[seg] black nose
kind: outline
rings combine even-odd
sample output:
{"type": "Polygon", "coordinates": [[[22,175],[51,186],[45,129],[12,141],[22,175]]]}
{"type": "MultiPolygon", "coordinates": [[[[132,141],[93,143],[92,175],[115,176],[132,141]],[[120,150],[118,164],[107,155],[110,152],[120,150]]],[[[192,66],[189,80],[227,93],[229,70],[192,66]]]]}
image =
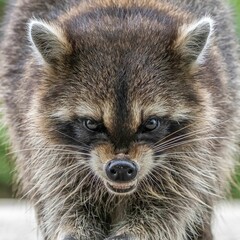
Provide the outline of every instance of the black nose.
{"type": "Polygon", "coordinates": [[[136,177],[137,173],[137,168],[136,164],[132,161],[128,160],[113,160],[109,162],[106,167],[106,173],[110,180],[117,182],[125,182],[133,180],[136,177]]]}

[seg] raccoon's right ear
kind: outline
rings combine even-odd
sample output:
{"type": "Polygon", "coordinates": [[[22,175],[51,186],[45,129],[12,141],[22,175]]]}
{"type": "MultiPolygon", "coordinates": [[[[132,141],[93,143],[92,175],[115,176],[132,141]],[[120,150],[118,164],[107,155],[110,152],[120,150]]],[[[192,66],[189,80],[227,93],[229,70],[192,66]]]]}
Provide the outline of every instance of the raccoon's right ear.
{"type": "Polygon", "coordinates": [[[214,24],[213,20],[209,17],[204,17],[198,21],[188,25],[185,25],[179,28],[178,38],[175,42],[174,48],[180,53],[186,63],[189,64],[194,63],[201,64],[205,62],[205,57],[208,55],[212,40],[212,36],[214,31],[214,24]]]}
{"type": "Polygon", "coordinates": [[[55,64],[63,59],[65,55],[71,51],[71,47],[66,38],[64,34],[62,29],[60,27],[53,25],[51,25],[43,21],[39,20],[31,20],[29,24],[29,39],[31,42],[34,50],[35,50],[37,57],[40,62],[44,62],[51,65],[51,64],[55,64]]]}

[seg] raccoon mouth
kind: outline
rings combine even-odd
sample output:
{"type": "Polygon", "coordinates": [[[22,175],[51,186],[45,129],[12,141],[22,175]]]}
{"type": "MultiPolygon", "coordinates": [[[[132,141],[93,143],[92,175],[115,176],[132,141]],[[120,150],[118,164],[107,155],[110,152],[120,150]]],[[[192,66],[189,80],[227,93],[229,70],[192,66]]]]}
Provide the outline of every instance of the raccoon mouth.
{"type": "Polygon", "coordinates": [[[109,183],[106,184],[109,189],[113,192],[118,193],[126,193],[130,192],[136,188],[136,184],[127,185],[121,184],[115,184],[113,185],[109,183]]]}

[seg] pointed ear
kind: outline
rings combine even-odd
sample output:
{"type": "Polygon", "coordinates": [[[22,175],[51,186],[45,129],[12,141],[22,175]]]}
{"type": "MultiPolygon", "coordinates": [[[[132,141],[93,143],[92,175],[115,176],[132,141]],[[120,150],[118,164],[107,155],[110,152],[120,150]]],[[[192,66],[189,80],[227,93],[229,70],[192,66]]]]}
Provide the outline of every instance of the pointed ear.
{"type": "Polygon", "coordinates": [[[57,26],[53,25],[51,25],[43,21],[39,20],[31,20],[29,24],[29,39],[32,44],[34,50],[37,55],[38,60],[40,60],[40,62],[45,62],[49,64],[53,64],[59,62],[71,49],[70,45],[67,40],[61,28],[57,26]]]}
{"type": "Polygon", "coordinates": [[[205,62],[205,57],[208,53],[208,50],[211,44],[213,31],[214,27],[214,23],[212,19],[208,17],[201,18],[198,22],[187,25],[182,26],[179,30],[178,37],[175,43],[175,48],[181,55],[186,63],[190,64],[193,63],[201,64],[205,62]]]}

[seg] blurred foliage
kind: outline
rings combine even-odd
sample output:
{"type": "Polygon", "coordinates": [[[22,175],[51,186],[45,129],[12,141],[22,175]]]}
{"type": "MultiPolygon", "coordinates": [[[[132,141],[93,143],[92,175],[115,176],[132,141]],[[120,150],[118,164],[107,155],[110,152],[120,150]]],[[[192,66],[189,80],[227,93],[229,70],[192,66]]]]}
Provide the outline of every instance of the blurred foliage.
{"type": "Polygon", "coordinates": [[[240,36],[240,0],[228,0],[230,4],[230,5],[232,8],[234,17],[235,17],[236,28],[239,36],[240,36]]]}
{"type": "Polygon", "coordinates": [[[232,187],[232,198],[236,198],[240,199],[240,165],[239,165],[236,171],[235,178],[234,176],[232,187]]]}
{"type": "Polygon", "coordinates": [[[5,4],[5,0],[0,0],[0,17],[2,17],[4,9],[5,4]]]}
{"type": "MultiPolygon", "coordinates": [[[[0,198],[3,197],[10,197],[11,195],[11,179],[13,166],[10,164],[9,155],[7,154],[8,150],[8,146],[7,144],[4,136],[6,136],[5,129],[1,127],[0,132],[0,198]]],[[[233,10],[235,16],[236,26],[239,35],[240,37],[240,0],[229,0],[233,10]]],[[[234,182],[232,189],[232,194],[233,198],[240,198],[240,166],[235,177],[234,182]]],[[[7,1],[3,0],[0,0],[0,17],[2,16],[5,2],[7,1]]]]}
{"type": "Polygon", "coordinates": [[[1,126],[0,133],[0,198],[3,197],[9,197],[12,195],[11,192],[11,179],[12,179],[11,175],[13,167],[9,158],[8,149],[8,145],[5,138],[6,134],[6,129],[5,129],[2,127],[1,126]]]}

